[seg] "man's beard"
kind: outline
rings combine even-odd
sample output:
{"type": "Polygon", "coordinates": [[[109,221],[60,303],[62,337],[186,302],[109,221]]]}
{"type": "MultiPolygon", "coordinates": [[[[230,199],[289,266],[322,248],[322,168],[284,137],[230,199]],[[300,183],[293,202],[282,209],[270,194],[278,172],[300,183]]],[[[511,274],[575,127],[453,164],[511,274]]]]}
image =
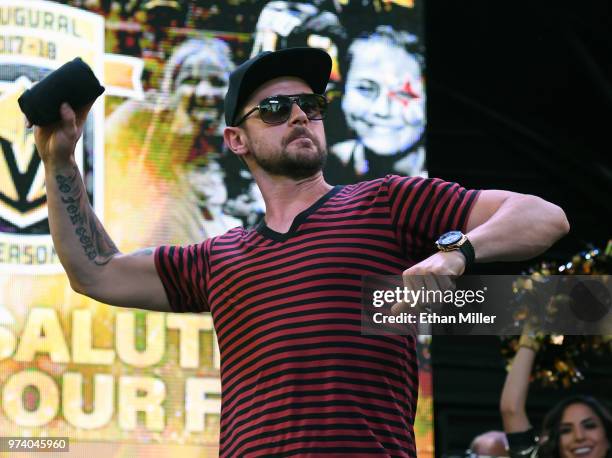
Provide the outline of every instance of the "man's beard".
{"type": "Polygon", "coordinates": [[[279,155],[275,157],[263,157],[252,151],[253,158],[260,167],[271,175],[284,176],[295,180],[299,180],[311,177],[322,170],[327,158],[327,150],[321,146],[319,142],[309,131],[302,127],[296,127],[283,141],[283,146],[279,155]],[[290,142],[302,136],[309,138],[312,142],[316,150],[316,154],[310,153],[306,155],[296,154],[291,154],[286,150],[290,142]]]}

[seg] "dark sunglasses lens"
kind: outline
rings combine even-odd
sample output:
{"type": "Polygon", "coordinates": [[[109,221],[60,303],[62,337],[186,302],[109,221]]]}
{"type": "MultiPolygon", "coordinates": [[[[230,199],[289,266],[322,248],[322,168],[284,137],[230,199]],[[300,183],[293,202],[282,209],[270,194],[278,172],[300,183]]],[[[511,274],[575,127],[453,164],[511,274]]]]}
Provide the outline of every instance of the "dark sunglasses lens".
{"type": "Polygon", "coordinates": [[[327,107],[327,100],[323,96],[315,94],[302,94],[298,96],[275,96],[264,100],[260,103],[259,108],[261,118],[265,123],[272,124],[279,124],[287,121],[291,114],[293,101],[295,100],[300,108],[307,116],[311,120],[320,120],[325,118],[327,107]]]}
{"type": "Polygon", "coordinates": [[[301,94],[298,100],[298,104],[301,110],[306,114],[309,119],[314,120],[320,120],[325,118],[327,107],[327,100],[322,96],[315,94],[301,94]]]}
{"type": "Polygon", "coordinates": [[[287,120],[291,111],[291,100],[287,97],[272,97],[261,102],[259,109],[261,118],[265,123],[276,124],[281,123],[287,120]]]}

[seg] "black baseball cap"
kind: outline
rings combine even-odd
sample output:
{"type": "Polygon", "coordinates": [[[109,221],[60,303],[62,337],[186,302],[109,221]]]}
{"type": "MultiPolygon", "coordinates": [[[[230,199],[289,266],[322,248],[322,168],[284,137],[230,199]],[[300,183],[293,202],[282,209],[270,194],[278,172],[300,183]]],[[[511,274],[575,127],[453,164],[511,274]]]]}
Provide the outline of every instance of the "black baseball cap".
{"type": "Polygon", "coordinates": [[[263,52],[241,64],[231,73],[228,91],[225,98],[224,107],[226,126],[234,126],[239,111],[252,93],[264,83],[277,77],[290,76],[301,78],[310,86],[314,93],[323,94],[328,83],[332,64],[330,56],[322,49],[307,47],[298,47],[294,48],[288,48],[272,52],[268,51],[263,52]]]}

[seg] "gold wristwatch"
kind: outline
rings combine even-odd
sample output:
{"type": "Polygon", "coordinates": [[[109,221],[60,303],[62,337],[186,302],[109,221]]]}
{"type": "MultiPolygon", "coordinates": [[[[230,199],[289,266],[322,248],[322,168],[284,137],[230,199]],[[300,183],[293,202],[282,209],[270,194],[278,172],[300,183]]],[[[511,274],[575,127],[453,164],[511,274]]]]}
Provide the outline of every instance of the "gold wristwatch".
{"type": "Polygon", "coordinates": [[[460,231],[450,231],[441,235],[436,242],[436,247],[441,251],[445,252],[459,250],[464,256],[466,260],[466,268],[473,263],[475,259],[475,251],[467,236],[460,231]]]}

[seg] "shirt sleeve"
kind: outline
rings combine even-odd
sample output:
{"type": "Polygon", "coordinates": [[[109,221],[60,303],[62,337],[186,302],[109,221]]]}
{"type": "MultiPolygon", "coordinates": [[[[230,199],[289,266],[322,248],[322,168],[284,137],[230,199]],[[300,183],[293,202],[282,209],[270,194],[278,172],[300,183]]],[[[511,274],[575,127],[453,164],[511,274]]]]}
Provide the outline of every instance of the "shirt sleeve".
{"type": "Polygon", "coordinates": [[[210,270],[209,265],[209,254],[212,239],[208,239],[201,243],[184,247],[176,246],[159,246],[155,252],[155,263],[157,271],[166,292],[170,306],[173,312],[201,313],[210,311],[207,296],[207,287],[210,270]]]}
{"type": "Polygon", "coordinates": [[[405,177],[389,175],[385,179],[388,189],[391,220],[397,239],[406,257],[416,262],[432,254],[436,250],[435,241],[444,233],[453,230],[459,230],[465,233],[469,216],[480,190],[468,190],[456,183],[445,181],[437,178],[405,177]]]}

